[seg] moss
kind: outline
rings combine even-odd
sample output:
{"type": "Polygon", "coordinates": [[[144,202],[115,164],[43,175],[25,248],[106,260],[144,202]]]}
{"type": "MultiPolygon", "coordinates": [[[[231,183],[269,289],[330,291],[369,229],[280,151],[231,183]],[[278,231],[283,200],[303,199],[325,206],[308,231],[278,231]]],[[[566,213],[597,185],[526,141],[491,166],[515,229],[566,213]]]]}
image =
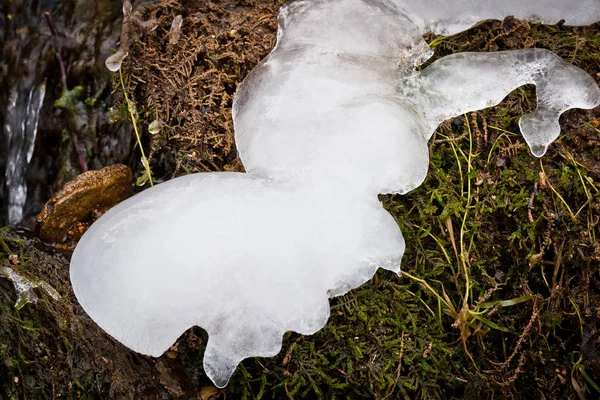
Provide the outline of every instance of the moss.
{"type": "MultiPolygon", "coordinates": [[[[533,88],[525,86],[510,94],[499,106],[443,123],[432,139],[430,172],[423,186],[405,196],[381,196],[384,207],[397,219],[408,245],[404,261],[405,278],[380,271],[372,281],[345,296],[332,300],[332,316],[327,326],[313,337],[287,337],[282,353],[274,359],[245,360],[243,372],[238,370],[226,391],[228,396],[256,396],[266,377],[268,398],[482,398],[527,397],[565,398],[587,389],[593,393],[600,374],[596,343],[598,322],[593,311],[598,305],[598,245],[596,241],[598,213],[598,130],[581,121],[598,121],[600,111],[570,110],[562,120],[563,134],[541,161],[532,157],[518,131],[518,117],[536,106],[533,88]],[[589,335],[594,343],[586,356],[579,356],[583,339],[589,335]],[[541,253],[541,262],[530,264],[531,257],[541,253]],[[581,371],[577,362],[585,358],[586,370],[581,371]]],[[[552,49],[567,59],[575,53],[580,65],[593,76],[598,76],[598,28],[568,28],[557,38],[558,27],[518,25],[529,33],[524,36],[502,36],[502,22],[487,22],[466,33],[442,41],[437,51],[439,56],[458,50],[479,51],[516,48],[533,45],[552,49]]]]}
{"type": "MultiPolygon", "coordinates": [[[[430,173],[422,186],[405,196],[381,196],[381,201],[402,229],[407,245],[402,278],[383,270],[363,286],[331,301],[331,319],[325,328],[311,337],[288,333],[279,356],[244,360],[224,392],[228,398],[426,399],[481,398],[570,398],[595,392],[600,379],[599,324],[596,311],[600,308],[599,184],[600,180],[600,110],[571,110],[562,119],[563,134],[541,161],[532,157],[518,131],[518,118],[535,107],[535,89],[529,86],[515,90],[499,106],[444,122],[430,142],[430,173]]],[[[11,231],[1,231],[7,247],[20,257],[19,272],[47,281],[62,293],[64,301],[57,305],[43,296],[39,305],[14,311],[14,291],[6,280],[0,279],[0,389],[7,398],[98,397],[105,398],[171,396],[159,382],[153,361],[134,354],[106,337],[79,309],[69,287],[65,258],[46,249],[35,248],[28,240],[17,242],[11,231]]],[[[159,59],[140,76],[135,75],[135,62],[144,63],[143,53],[153,57],[167,50],[157,47],[181,5],[175,1],[160,4],[162,26],[135,45],[123,71],[142,120],[153,121],[157,110],[174,118],[182,108],[194,118],[175,120],[152,140],[154,146],[177,149],[177,168],[165,175],[237,167],[231,141],[230,106],[236,83],[269,51],[275,36],[275,11],[280,1],[254,3],[226,1],[197,5],[203,11],[196,30],[183,33],[194,40],[180,50],[177,66],[188,61],[187,52],[198,51],[191,70],[199,71],[202,105],[170,92],[167,102],[161,101],[161,93],[171,87],[151,74],[163,67],[159,59]],[[184,136],[173,133],[183,127],[184,136]],[[216,35],[204,35],[210,28],[216,35]],[[222,56],[232,51],[236,57],[222,56]]],[[[600,25],[577,28],[536,25],[510,19],[503,22],[487,21],[464,33],[447,38],[429,37],[439,57],[458,51],[490,51],[538,46],[551,49],[600,80],[600,25]]],[[[171,353],[158,359],[181,371],[178,380],[188,382],[187,398],[192,398],[202,386],[211,384],[202,371],[202,361],[207,335],[195,327],[182,336],[171,353]]],[[[0,262],[7,263],[8,252],[0,242],[0,262]]],[[[125,111],[117,100],[116,111],[125,111]]]]}
{"type": "Polygon", "coordinates": [[[6,254],[0,255],[0,267],[9,267],[29,280],[37,282],[45,281],[61,295],[60,299],[53,298],[41,287],[33,289],[39,300],[35,303],[28,303],[19,308],[15,308],[16,296],[12,282],[0,275],[0,395],[10,399],[86,398],[152,398],[161,391],[153,386],[151,371],[153,363],[132,353],[102,332],[82,311],[75,301],[68,278],[68,262],[65,257],[35,239],[25,238],[4,227],[1,233],[10,249],[11,253],[18,256],[18,261],[9,260],[6,254]]]}
{"type": "Polygon", "coordinates": [[[75,114],[81,112],[82,104],[81,98],[84,95],[85,89],[83,86],[77,86],[70,90],[65,90],[62,94],[60,98],[55,101],[54,106],[58,108],[69,112],[75,114]]]}

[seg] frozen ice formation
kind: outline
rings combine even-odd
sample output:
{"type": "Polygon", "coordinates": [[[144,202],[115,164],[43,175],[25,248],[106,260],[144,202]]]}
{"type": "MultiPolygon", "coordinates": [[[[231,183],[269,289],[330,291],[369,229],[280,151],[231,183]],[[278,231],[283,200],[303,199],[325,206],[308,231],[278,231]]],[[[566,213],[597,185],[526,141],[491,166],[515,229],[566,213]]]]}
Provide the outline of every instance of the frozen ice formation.
{"type": "Polygon", "coordinates": [[[487,19],[502,19],[509,15],[519,18],[551,24],[556,24],[562,20],[568,25],[588,25],[600,20],[600,0],[531,0],[527,1],[519,0],[454,0],[450,1],[440,0],[391,0],[401,7],[405,7],[412,20],[421,32],[432,31],[445,34],[452,34],[466,29],[478,22],[487,19]]]}
{"type": "Polygon", "coordinates": [[[224,386],[240,360],[252,356],[272,356],[279,352],[282,334],[289,330],[309,335],[323,327],[329,316],[328,297],[340,295],[370,279],[379,266],[398,272],[404,246],[403,239],[393,218],[381,207],[376,198],[329,181],[275,180],[253,174],[229,173],[190,174],[159,185],[160,190],[149,190],[121,203],[92,225],[79,244],[72,259],[71,277],[78,300],[98,324],[127,346],[142,353],[159,356],[189,327],[198,324],[211,335],[205,354],[205,370],[218,386],[224,386]]]}
{"type": "Polygon", "coordinates": [[[76,296],[89,315],[110,334],[135,351],[159,357],[186,329],[198,324],[210,334],[203,363],[207,374],[220,387],[225,386],[239,362],[246,357],[275,355],[281,348],[282,335],[289,330],[309,335],[323,327],[329,316],[328,298],[343,294],[370,279],[379,267],[398,272],[405,244],[398,227],[377,201],[376,193],[403,193],[423,183],[428,167],[427,141],[442,120],[499,103],[512,89],[531,82],[537,86],[538,108],[521,119],[520,127],[533,153],[540,157],[559,133],[558,117],[569,108],[592,108],[600,105],[600,90],[591,77],[544,49],[533,49],[493,53],[464,53],[444,57],[418,73],[415,68],[432,54],[421,36],[427,29],[452,33],[485,18],[513,15],[554,22],[564,18],[568,24],[586,24],[600,19],[600,8],[597,0],[538,0],[534,2],[475,0],[309,0],[292,2],[281,9],[277,45],[270,55],[250,73],[238,90],[233,108],[237,146],[248,173],[210,173],[190,175],[165,182],[119,204],[96,222],[81,240],[72,257],[71,278],[76,296]]]}
{"type": "Polygon", "coordinates": [[[40,299],[33,290],[38,287],[42,288],[47,294],[55,300],[59,300],[61,297],[59,293],[50,285],[44,281],[34,282],[36,281],[31,281],[15,272],[11,267],[0,267],[0,277],[4,277],[12,282],[17,295],[17,299],[15,305],[16,310],[20,309],[28,303],[36,303],[40,299]]]}

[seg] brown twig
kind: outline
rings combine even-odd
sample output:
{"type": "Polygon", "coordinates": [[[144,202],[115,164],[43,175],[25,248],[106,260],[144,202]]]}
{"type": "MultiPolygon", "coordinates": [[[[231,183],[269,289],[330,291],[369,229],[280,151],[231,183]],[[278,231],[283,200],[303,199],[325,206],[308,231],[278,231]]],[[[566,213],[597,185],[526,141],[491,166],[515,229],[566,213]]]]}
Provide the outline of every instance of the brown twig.
{"type": "MultiPolygon", "coordinates": [[[[497,370],[508,367],[521,348],[522,345],[529,336],[534,323],[539,315],[539,311],[537,300],[533,305],[533,311],[530,320],[525,327],[517,342],[513,351],[506,361],[499,366],[497,370]]],[[[517,369],[520,367],[519,365],[517,369]]]]}
{"type": "Polygon", "coordinates": [[[88,171],[89,169],[87,163],[83,154],[80,150],[78,146],[78,138],[76,133],[75,132],[71,132],[71,137],[74,148],[77,155],[79,164],[81,169],[83,173],[88,171]]]}
{"type": "Polygon", "coordinates": [[[132,23],[148,31],[154,30],[158,26],[158,22],[154,17],[146,21],[143,21],[138,13],[132,13],[132,5],[130,1],[126,0],[123,4],[123,20],[121,30],[121,43],[118,51],[114,54],[106,59],[105,64],[110,71],[115,72],[119,70],[123,61],[129,53],[130,46],[135,33],[132,23]]]}
{"type": "Polygon", "coordinates": [[[404,337],[405,339],[405,332],[403,331],[401,335],[401,339],[399,355],[399,359],[395,377],[394,382],[391,388],[386,397],[390,399],[392,395],[395,390],[396,387],[401,375],[401,370],[404,348],[405,342],[404,337]]]}
{"type": "Polygon", "coordinates": [[[61,87],[64,93],[67,89],[67,82],[66,71],[64,63],[61,56],[61,48],[60,44],[57,39],[59,35],[50,12],[44,12],[44,16],[49,26],[51,32],[53,45],[55,52],[55,56],[59,65],[60,72],[61,76],[61,87]]]}
{"type": "MultiPolygon", "coordinates": [[[[59,65],[60,75],[60,84],[63,93],[67,92],[68,88],[67,83],[67,78],[65,65],[61,55],[61,46],[58,38],[60,35],[54,23],[51,12],[44,12],[44,16],[50,29],[52,37],[52,42],[55,52],[55,56],[59,65]]],[[[83,154],[80,150],[78,144],[78,137],[75,131],[72,128],[70,133],[74,149],[77,155],[78,161],[82,172],[87,172],[89,169],[87,163],[83,154]]]]}
{"type": "Polygon", "coordinates": [[[294,341],[288,350],[285,356],[284,357],[282,364],[284,367],[290,362],[292,355],[294,349],[301,338],[299,337],[294,341]]]}
{"type": "Polygon", "coordinates": [[[534,217],[533,219],[532,211],[534,208],[533,204],[535,196],[538,194],[538,184],[536,181],[534,184],[534,188],[530,196],[527,208],[528,219],[530,223],[534,223],[534,217]]]}

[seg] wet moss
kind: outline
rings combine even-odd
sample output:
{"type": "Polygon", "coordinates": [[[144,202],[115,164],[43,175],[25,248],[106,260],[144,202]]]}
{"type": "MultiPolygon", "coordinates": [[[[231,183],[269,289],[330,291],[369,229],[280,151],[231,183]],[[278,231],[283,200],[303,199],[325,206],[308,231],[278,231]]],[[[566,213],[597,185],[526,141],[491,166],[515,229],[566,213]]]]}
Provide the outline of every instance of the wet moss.
{"type": "Polygon", "coordinates": [[[32,289],[39,300],[34,303],[28,303],[19,308],[15,307],[17,296],[13,283],[4,276],[0,276],[0,395],[7,399],[94,398],[154,398],[164,390],[154,385],[152,371],[153,362],[133,353],[114,341],[99,329],[83,312],[77,304],[71,289],[68,277],[68,260],[62,255],[35,239],[27,238],[8,229],[2,229],[0,233],[7,244],[13,257],[4,254],[0,255],[0,268],[8,267],[31,282],[45,282],[60,295],[59,299],[52,298],[42,286],[32,289]]]}
{"type": "MultiPolygon", "coordinates": [[[[444,122],[430,143],[431,168],[424,185],[405,196],[380,196],[384,206],[396,218],[408,245],[403,262],[405,274],[402,278],[380,271],[371,282],[341,298],[332,300],[332,316],[326,328],[312,337],[287,337],[282,354],[272,360],[246,360],[225,392],[234,397],[251,398],[335,398],[563,398],[596,393],[600,376],[598,350],[598,220],[598,147],[600,110],[571,110],[562,119],[563,134],[542,159],[533,158],[518,131],[518,118],[535,106],[535,88],[526,86],[510,94],[499,106],[444,122]]],[[[519,29],[505,29],[506,22],[491,21],[449,39],[438,39],[438,57],[456,51],[500,50],[535,46],[550,48],[599,79],[599,25],[585,28],[550,27],[511,20],[519,29]]]]}
{"type": "MultiPolygon", "coordinates": [[[[380,196],[384,206],[396,219],[408,243],[401,277],[381,270],[369,283],[331,302],[331,319],[324,329],[311,337],[288,333],[279,356],[244,360],[222,394],[235,399],[328,398],[434,399],[471,398],[570,398],[595,395],[600,378],[599,322],[600,298],[600,247],[598,241],[600,162],[600,110],[571,110],[562,117],[562,136],[541,160],[532,157],[518,131],[518,117],[535,107],[535,89],[529,86],[515,90],[498,106],[442,123],[430,143],[430,172],[422,186],[405,196],[380,196]]],[[[17,243],[14,233],[3,231],[4,243],[20,260],[15,269],[32,279],[46,280],[64,296],[57,304],[40,292],[40,303],[15,311],[12,284],[0,278],[0,390],[9,398],[93,397],[112,398],[171,397],[194,398],[209,382],[203,372],[202,361],[207,336],[200,328],[191,328],[159,362],[169,366],[186,395],[162,385],[155,361],[134,354],[105,336],[83,313],[70,291],[65,257],[31,245],[29,239],[17,243]]],[[[183,56],[196,49],[201,57],[192,62],[195,71],[209,71],[199,82],[203,95],[196,114],[170,92],[168,116],[183,108],[194,116],[182,135],[172,134],[189,120],[176,120],[155,137],[146,136],[152,147],[176,150],[176,163],[164,176],[204,170],[239,169],[231,141],[230,101],[238,81],[271,49],[277,1],[260,3],[225,1],[198,6],[204,15],[198,20],[198,32],[216,32],[202,38],[187,30],[183,37],[198,39],[196,43],[182,43],[180,64],[191,60],[183,56]],[[237,56],[223,56],[237,48],[237,56]]],[[[529,47],[548,48],[600,80],[600,25],[576,28],[537,25],[509,19],[482,23],[467,32],[446,38],[428,37],[438,57],[459,51],[491,51],[529,47]]],[[[163,25],[132,47],[131,64],[124,63],[124,73],[141,119],[151,122],[166,103],[159,101],[166,84],[143,85],[163,65],[154,58],[155,69],[136,70],[134,66],[144,64],[144,54],[154,56],[167,50],[155,47],[182,6],[177,1],[160,4],[163,25]]],[[[0,241],[0,265],[9,265],[8,252],[0,241]]]]}

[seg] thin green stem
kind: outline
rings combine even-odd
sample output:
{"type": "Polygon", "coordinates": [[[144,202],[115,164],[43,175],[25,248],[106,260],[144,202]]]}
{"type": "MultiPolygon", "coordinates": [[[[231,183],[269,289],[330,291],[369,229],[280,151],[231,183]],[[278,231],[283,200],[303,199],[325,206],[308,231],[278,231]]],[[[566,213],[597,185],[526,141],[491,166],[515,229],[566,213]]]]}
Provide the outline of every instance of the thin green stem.
{"type": "Polygon", "coordinates": [[[150,186],[153,186],[153,182],[148,160],[145,154],[141,141],[140,135],[137,127],[136,120],[133,110],[133,106],[129,100],[126,89],[124,83],[123,76],[121,68],[119,68],[119,73],[120,81],[130,117],[131,118],[138,145],[140,149],[145,170],[148,176],[150,186]]]}
{"type": "Polygon", "coordinates": [[[463,266],[465,278],[465,294],[463,300],[464,305],[468,304],[470,285],[469,273],[467,265],[464,237],[468,212],[471,200],[471,180],[470,176],[472,169],[472,148],[473,146],[472,133],[467,115],[464,116],[469,137],[469,151],[467,159],[467,200],[461,226],[460,235],[461,261],[463,266]]]}
{"type": "MultiPolygon", "coordinates": [[[[566,208],[570,216],[573,221],[576,221],[576,217],[567,203],[561,195],[557,192],[553,186],[549,181],[549,179],[546,179],[548,186],[555,195],[556,195],[566,208]]],[[[542,159],[540,159],[540,166],[543,174],[547,177],[547,174],[546,174],[543,166],[542,159]]]]}

